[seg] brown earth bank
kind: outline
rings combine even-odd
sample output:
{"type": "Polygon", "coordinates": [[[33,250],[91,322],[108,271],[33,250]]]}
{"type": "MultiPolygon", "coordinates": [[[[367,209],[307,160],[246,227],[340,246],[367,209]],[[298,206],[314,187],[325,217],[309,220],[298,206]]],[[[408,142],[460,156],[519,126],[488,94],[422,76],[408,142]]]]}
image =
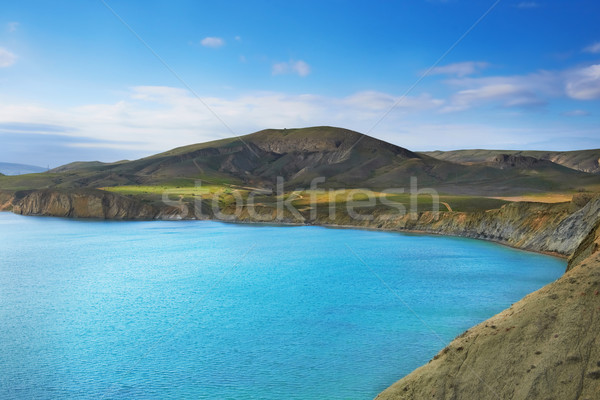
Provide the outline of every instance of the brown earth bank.
{"type": "MultiPolygon", "coordinates": [[[[283,219],[275,222],[354,227],[399,231],[411,231],[458,236],[494,241],[521,249],[565,256],[570,256],[593,227],[600,212],[600,199],[583,194],[574,196],[570,203],[549,204],[525,202],[509,203],[498,209],[466,213],[449,211],[440,212],[424,211],[416,213],[391,213],[385,209],[375,209],[358,219],[350,217],[347,213],[339,212],[332,218],[328,213],[318,214],[312,221],[306,213],[296,215],[285,214],[283,219]]],[[[189,210],[190,205],[182,203],[180,207],[155,203],[100,190],[90,189],[79,189],[64,191],[53,189],[11,193],[0,191],[0,209],[11,210],[16,214],[84,218],[132,220],[172,219],[196,219],[199,214],[189,210]]],[[[232,222],[251,222],[272,221],[274,209],[254,210],[253,214],[244,209],[232,222]]],[[[215,219],[208,206],[203,212],[201,219],[215,219]]]]}
{"type": "Polygon", "coordinates": [[[151,204],[146,204],[142,201],[99,190],[89,189],[80,189],[72,191],[61,191],[48,189],[35,191],[19,192],[13,194],[6,192],[0,192],[0,210],[9,210],[17,214],[35,216],[48,216],[81,218],[128,220],[173,219],[178,219],[179,208],[165,206],[161,208],[151,204]]]}
{"type": "Polygon", "coordinates": [[[560,279],[529,295],[508,309],[467,331],[454,340],[428,363],[397,382],[378,396],[378,400],[405,399],[542,399],[546,400],[583,399],[600,399],[600,255],[598,251],[600,224],[597,224],[575,252],[579,259],[576,265],[570,264],[569,270],[560,279]]]}
{"type": "MultiPolygon", "coordinates": [[[[401,215],[390,214],[387,210],[376,209],[368,215],[373,219],[358,220],[340,212],[333,218],[324,214],[302,223],[400,231],[417,231],[427,233],[459,236],[489,240],[527,250],[570,256],[568,270],[559,280],[526,297],[508,309],[460,335],[427,364],[408,375],[379,395],[380,399],[600,399],[600,343],[598,339],[600,307],[600,197],[586,194],[575,195],[570,203],[548,204],[523,202],[507,204],[498,209],[468,213],[447,211],[436,214],[430,211],[401,215]]],[[[16,193],[0,192],[0,210],[10,210],[18,214],[84,218],[145,220],[158,219],[195,219],[184,204],[180,207],[161,205],[94,189],[63,191],[49,189],[16,193]]],[[[256,215],[244,210],[234,222],[256,222],[256,215]]],[[[282,223],[300,223],[293,215],[286,215],[282,223]]]]}

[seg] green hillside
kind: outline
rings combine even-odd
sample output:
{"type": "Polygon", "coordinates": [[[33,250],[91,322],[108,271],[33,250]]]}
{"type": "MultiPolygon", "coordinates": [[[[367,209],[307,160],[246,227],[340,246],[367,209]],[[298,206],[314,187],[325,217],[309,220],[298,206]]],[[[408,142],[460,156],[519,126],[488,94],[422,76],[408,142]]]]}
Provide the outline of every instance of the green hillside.
{"type": "Polygon", "coordinates": [[[600,174],[600,149],[558,152],[559,151],[530,151],[508,150],[487,150],[478,149],[474,150],[438,151],[420,153],[442,160],[460,163],[482,163],[490,161],[495,157],[502,154],[531,157],[543,160],[547,160],[566,167],[576,170],[589,173],[600,174]]]}
{"type": "MultiPolygon", "coordinates": [[[[273,188],[279,176],[283,178],[287,189],[307,188],[315,177],[325,177],[326,181],[319,186],[327,188],[367,188],[375,190],[394,188],[409,188],[412,177],[416,177],[419,187],[431,187],[447,195],[500,196],[552,192],[570,192],[597,187],[600,183],[600,176],[574,170],[549,161],[540,161],[536,158],[516,157],[503,157],[467,165],[448,160],[436,158],[424,153],[417,153],[357,132],[335,127],[313,127],[298,129],[270,129],[239,137],[186,146],[137,160],[112,163],[90,162],[72,163],[45,173],[0,178],[0,190],[19,190],[49,188],[99,188],[124,186],[193,187],[199,179],[206,184],[234,187],[273,188]]],[[[481,154],[470,151],[476,160],[485,159],[489,154],[481,154]]]]}

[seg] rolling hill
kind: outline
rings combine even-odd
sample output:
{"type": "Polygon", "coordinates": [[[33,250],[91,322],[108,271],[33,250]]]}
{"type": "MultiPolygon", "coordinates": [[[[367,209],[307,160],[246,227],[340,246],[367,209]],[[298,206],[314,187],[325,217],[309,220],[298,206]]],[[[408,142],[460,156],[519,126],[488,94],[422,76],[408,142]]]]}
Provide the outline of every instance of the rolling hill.
{"type": "Polygon", "coordinates": [[[326,126],[297,129],[269,129],[239,137],[186,146],[137,160],[112,163],[90,162],[72,163],[43,174],[0,178],[0,189],[13,190],[48,188],[93,188],[130,185],[160,185],[193,186],[196,180],[210,183],[272,188],[281,176],[287,188],[308,187],[313,179],[321,176],[327,179],[320,187],[339,188],[368,188],[372,189],[409,188],[411,177],[417,177],[419,187],[432,187],[443,193],[473,195],[499,195],[562,191],[574,191],[600,184],[600,178],[596,175],[574,170],[550,161],[524,156],[503,156],[484,162],[467,165],[412,151],[351,130],[326,126]]]}
{"type": "Polygon", "coordinates": [[[542,160],[547,160],[566,167],[587,173],[600,174],[600,149],[594,149],[590,150],[570,151],[561,152],[554,151],[530,151],[508,150],[469,150],[443,151],[424,152],[421,153],[442,160],[460,163],[483,163],[488,162],[498,156],[503,155],[507,155],[531,157],[542,160]]]}

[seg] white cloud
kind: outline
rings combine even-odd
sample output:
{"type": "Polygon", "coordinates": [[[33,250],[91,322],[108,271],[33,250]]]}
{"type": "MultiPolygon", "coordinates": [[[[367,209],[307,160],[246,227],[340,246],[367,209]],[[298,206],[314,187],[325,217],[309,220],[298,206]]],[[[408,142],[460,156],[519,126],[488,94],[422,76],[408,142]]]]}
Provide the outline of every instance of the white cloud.
{"type": "Polygon", "coordinates": [[[472,78],[453,79],[446,82],[452,86],[462,88],[451,97],[449,103],[440,111],[447,112],[461,111],[491,103],[498,104],[503,107],[530,107],[544,104],[548,98],[560,96],[563,92],[560,80],[555,73],[542,71],[537,73],[524,76],[519,76],[472,78]]]}
{"type": "Polygon", "coordinates": [[[309,74],[311,70],[309,65],[305,62],[300,60],[300,61],[295,62],[292,67],[293,70],[301,76],[305,76],[309,74]]]}
{"type": "Polygon", "coordinates": [[[535,2],[530,1],[528,2],[522,2],[517,5],[517,8],[526,9],[537,8],[540,6],[539,4],[535,2]]]}
{"type": "MultiPolygon", "coordinates": [[[[102,142],[81,141],[87,146],[145,151],[149,154],[178,146],[233,136],[198,99],[184,89],[158,86],[140,86],[132,88],[126,97],[112,104],[92,104],[66,109],[59,109],[30,105],[0,104],[0,123],[16,123],[39,124],[68,127],[62,134],[74,137],[101,139],[102,142]]],[[[329,97],[309,94],[291,95],[274,92],[253,93],[229,99],[213,97],[201,98],[204,102],[238,134],[244,134],[270,127],[298,127],[320,125],[342,126],[366,132],[379,117],[398,101],[399,97],[375,91],[366,91],[343,97],[329,97]]],[[[402,119],[420,112],[438,108],[444,102],[427,95],[415,97],[405,97],[380,127],[381,131],[394,132],[402,119]]]]}
{"type": "Polygon", "coordinates": [[[566,72],[566,84],[565,89],[568,96],[574,99],[581,100],[592,100],[600,98],[600,64],[598,64],[566,72]]]}
{"type": "Polygon", "coordinates": [[[200,41],[201,45],[206,47],[217,48],[223,46],[225,43],[224,39],[217,37],[207,37],[203,39],[200,41]]]}
{"type": "Polygon", "coordinates": [[[502,106],[507,107],[535,105],[543,104],[536,98],[535,94],[529,92],[513,84],[506,83],[502,84],[489,85],[476,89],[463,90],[454,95],[450,104],[441,111],[445,112],[449,112],[466,110],[475,106],[482,105],[489,102],[499,102],[502,106]]]}
{"type": "Polygon", "coordinates": [[[541,71],[527,75],[502,76],[484,77],[479,78],[467,77],[446,80],[445,83],[458,89],[441,110],[443,112],[451,112],[462,111],[491,104],[503,107],[529,107],[543,105],[555,98],[570,98],[576,100],[591,100],[600,99],[600,64],[563,71],[541,71]]]}
{"type": "Polygon", "coordinates": [[[474,74],[481,71],[489,66],[489,63],[484,62],[467,61],[469,62],[461,62],[433,68],[429,73],[429,75],[437,75],[441,74],[446,75],[453,75],[458,77],[462,77],[474,74]]]}
{"type": "Polygon", "coordinates": [[[587,111],[577,109],[579,110],[574,110],[568,111],[563,113],[563,115],[573,117],[585,116],[589,116],[591,114],[587,111]]]}
{"type": "MultiPolygon", "coordinates": [[[[78,107],[60,108],[28,104],[0,103],[0,125],[15,126],[22,124],[64,127],[63,131],[51,130],[38,132],[42,134],[63,135],[70,138],[69,147],[94,147],[111,154],[108,149],[120,149],[120,157],[147,155],[179,146],[245,134],[267,128],[286,128],[325,125],[339,126],[363,132],[413,150],[424,150],[486,147],[499,148],[531,148],[542,139],[548,141],[536,147],[548,148],[566,143],[564,126],[538,124],[528,127],[516,122],[517,127],[472,122],[460,124],[454,117],[431,113],[447,105],[444,101],[426,94],[404,98],[376,91],[365,91],[342,97],[333,97],[308,94],[295,95],[273,92],[257,92],[230,98],[202,97],[203,101],[231,127],[232,131],[222,125],[206,107],[188,91],[179,88],[158,86],[138,86],[130,89],[126,96],[111,104],[90,104],[78,107]],[[370,133],[374,123],[396,103],[397,107],[370,133]]],[[[512,95],[513,89],[510,85],[504,87],[487,82],[489,87],[479,92],[480,97],[493,98],[512,95]]],[[[574,137],[595,138],[598,130],[578,130],[571,127],[567,132],[574,137]]],[[[72,157],[76,159],[81,153],[74,149],[72,157]]]]}
{"type": "Polygon", "coordinates": [[[17,31],[19,24],[19,22],[9,22],[7,25],[7,29],[9,33],[13,33],[17,31]]]}
{"type": "Polygon", "coordinates": [[[4,48],[0,47],[0,68],[8,67],[12,65],[16,62],[17,56],[13,53],[4,48]]]}
{"type": "Polygon", "coordinates": [[[237,35],[233,38],[237,41],[241,41],[242,40],[241,36],[237,35]]]}
{"type": "Polygon", "coordinates": [[[351,95],[342,99],[341,102],[345,107],[351,108],[357,112],[372,112],[380,114],[388,110],[393,106],[398,110],[409,110],[418,111],[435,109],[443,105],[445,101],[434,98],[428,94],[424,94],[417,97],[398,97],[385,93],[374,91],[362,91],[351,95]]]}
{"type": "Polygon", "coordinates": [[[272,73],[273,75],[277,75],[287,73],[289,72],[289,66],[287,62],[283,62],[281,63],[277,63],[272,66],[272,73]]]}
{"type": "Polygon", "coordinates": [[[583,49],[583,52],[594,54],[596,54],[600,53],[600,42],[596,42],[596,43],[590,45],[583,49]]]}
{"type": "Polygon", "coordinates": [[[288,62],[282,62],[274,64],[272,68],[272,75],[278,75],[294,73],[302,77],[304,77],[310,74],[311,70],[310,66],[305,62],[301,60],[296,61],[292,60],[288,62]]]}

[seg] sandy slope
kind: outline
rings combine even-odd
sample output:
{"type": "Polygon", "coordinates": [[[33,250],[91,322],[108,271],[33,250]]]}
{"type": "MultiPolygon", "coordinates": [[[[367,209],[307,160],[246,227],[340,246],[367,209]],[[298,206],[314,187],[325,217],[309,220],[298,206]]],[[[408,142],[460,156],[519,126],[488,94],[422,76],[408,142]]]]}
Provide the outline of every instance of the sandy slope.
{"type": "Polygon", "coordinates": [[[557,281],[529,295],[508,309],[464,333],[453,341],[426,365],[416,370],[380,394],[376,399],[515,399],[557,399],[600,399],[600,254],[598,250],[600,242],[600,222],[574,253],[586,256],[557,281]]]}

